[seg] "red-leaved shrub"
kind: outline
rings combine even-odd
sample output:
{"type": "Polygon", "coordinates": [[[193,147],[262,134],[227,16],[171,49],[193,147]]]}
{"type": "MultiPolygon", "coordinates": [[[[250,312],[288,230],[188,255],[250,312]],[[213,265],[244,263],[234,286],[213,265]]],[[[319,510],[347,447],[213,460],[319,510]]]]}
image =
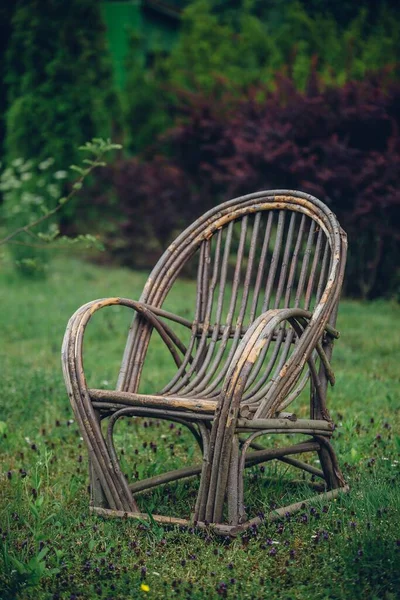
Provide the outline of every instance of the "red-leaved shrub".
{"type": "Polygon", "coordinates": [[[260,88],[251,90],[247,97],[240,99],[230,97],[215,99],[196,94],[182,94],[181,120],[158,144],[158,149],[165,157],[145,160],[129,159],[114,165],[113,183],[123,217],[124,251],[134,265],[139,263],[135,249],[140,238],[142,253],[155,245],[164,246],[177,228],[197,217],[213,205],[237,195],[263,189],[299,189],[314,194],[329,205],[337,215],[349,238],[349,255],[346,290],[349,295],[371,297],[399,293],[400,235],[400,175],[399,170],[400,148],[400,84],[391,80],[387,71],[361,82],[350,82],[340,88],[320,89],[317,78],[312,76],[306,94],[297,91],[290,79],[278,75],[274,93],[260,88]]]}

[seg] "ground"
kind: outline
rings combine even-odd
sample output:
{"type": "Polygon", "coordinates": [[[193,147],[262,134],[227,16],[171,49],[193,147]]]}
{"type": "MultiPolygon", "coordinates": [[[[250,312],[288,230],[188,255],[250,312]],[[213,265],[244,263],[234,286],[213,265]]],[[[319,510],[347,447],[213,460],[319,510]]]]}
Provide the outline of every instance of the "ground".
{"type": "MultiPolygon", "coordinates": [[[[400,596],[400,371],[399,305],[389,302],[362,303],[343,299],[337,324],[343,334],[336,344],[333,362],[337,384],[329,393],[329,406],[336,425],[334,444],[352,493],[329,504],[318,503],[277,524],[267,524],[233,541],[191,531],[166,530],[156,525],[122,520],[105,520],[88,514],[87,456],[66,395],[60,367],[60,345],[67,321],[76,308],[88,300],[111,295],[138,299],[146,276],[119,268],[96,267],[75,259],[57,258],[50,265],[47,280],[22,280],[5,264],[0,277],[0,361],[1,367],[0,430],[0,597],[21,599],[154,598],[326,599],[394,599],[400,596]]],[[[148,420],[122,424],[116,441],[123,452],[123,465],[133,477],[161,473],[166,463],[173,467],[199,460],[199,454],[186,431],[148,420]]],[[[96,317],[86,345],[89,351],[86,365],[93,387],[112,387],[118,373],[129,317],[126,310],[117,307],[96,317]]],[[[258,510],[290,501],[294,493],[283,468],[254,468],[248,475],[248,486],[258,510]]],[[[183,482],[140,500],[144,510],[188,511],[195,495],[195,483],[183,482]]],[[[144,390],[159,386],[170,368],[155,346],[144,380],[144,390]]],[[[194,284],[186,280],[178,286],[168,305],[184,316],[194,292],[194,284]]],[[[306,494],[304,485],[297,493],[306,494]]]]}

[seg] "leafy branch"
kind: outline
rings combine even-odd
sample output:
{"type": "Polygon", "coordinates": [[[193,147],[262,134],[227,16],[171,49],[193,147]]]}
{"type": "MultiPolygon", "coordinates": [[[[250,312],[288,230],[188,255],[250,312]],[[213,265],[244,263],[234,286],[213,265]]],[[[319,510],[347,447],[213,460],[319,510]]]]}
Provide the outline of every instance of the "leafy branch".
{"type": "MultiPolygon", "coordinates": [[[[67,195],[59,199],[57,205],[51,209],[44,209],[44,213],[30,222],[22,226],[17,228],[3,238],[0,238],[0,246],[9,243],[16,243],[13,238],[22,233],[26,233],[43,241],[49,242],[54,241],[56,238],[65,241],[69,238],[58,238],[58,230],[57,226],[50,235],[41,233],[37,234],[33,231],[36,227],[49,219],[63,209],[65,205],[71,201],[83,187],[83,183],[96,168],[106,166],[105,157],[109,152],[123,148],[120,144],[115,144],[109,140],[104,140],[100,138],[94,138],[84,145],[79,147],[80,150],[88,153],[89,157],[82,160],[84,166],[73,165],[69,168],[80,176],[72,184],[71,190],[67,195]]],[[[80,240],[88,236],[79,236],[76,239],[80,240]]]]}

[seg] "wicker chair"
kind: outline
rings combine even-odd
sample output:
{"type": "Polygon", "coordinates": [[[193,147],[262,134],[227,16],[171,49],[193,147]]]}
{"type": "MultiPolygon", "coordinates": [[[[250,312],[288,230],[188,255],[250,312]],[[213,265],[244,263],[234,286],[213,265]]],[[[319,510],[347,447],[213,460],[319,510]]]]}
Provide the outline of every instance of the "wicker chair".
{"type": "Polygon", "coordinates": [[[150,518],[139,510],[135,494],[186,477],[201,476],[197,499],[190,519],[153,514],[156,522],[211,527],[223,534],[234,535],[266,519],[274,520],[299,509],[304,500],[260,516],[247,516],[244,500],[244,468],[276,459],[322,479],[326,490],[308,500],[321,496],[328,500],[347,488],[330,441],[334,427],[326,405],[327,383],[335,384],[330,364],[333,340],[339,337],[335,324],[346,259],[346,237],[333,214],[322,202],[307,194],[296,191],[276,190],[250,194],[219,205],[199,218],[172,243],[160,259],[149,277],[139,301],[116,297],[96,300],[81,307],[68,322],[62,353],[64,376],[71,403],[89,453],[92,510],[102,515],[150,518]],[[194,465],[129,484],[121,470],[113,439],[114,425],[125,416],[164,419],[184,424],[192,432],[202,451],[203,465],[194,465]],[[131,308],[136,314],[129,332],[116,390],[88,389],[84,373],[82,351],[85,329],[94,312],[111,305],[121,305],[131,308]],[[137,392],[148,346],[155,329],[176,362],[176,374],[162,389],[150,395],[137,392]],[[181,269],[195,263],[197,271],[197,299],[189,320],[161,308],[181,269]],[[290,445],[265,448],[256,438],[272,434],[304,434],[307,439],[290,445]],[[181,327],[188,328],[189,342],[183,343],[175,331],[181,327]],[[297,400],[306,419],[287,410],[297,400]],[[317,453],[321,470],[304,461],[317,453]],[[311,400],[304,402],[302,392],[309,382],[311,400]],[[102,419],[108,419],[107,434],[101,426],[102,419]],[[292,456],[306,454],[302,461],[292,456]],[[303,411],[309,403],[309,416],[303,411]]]}

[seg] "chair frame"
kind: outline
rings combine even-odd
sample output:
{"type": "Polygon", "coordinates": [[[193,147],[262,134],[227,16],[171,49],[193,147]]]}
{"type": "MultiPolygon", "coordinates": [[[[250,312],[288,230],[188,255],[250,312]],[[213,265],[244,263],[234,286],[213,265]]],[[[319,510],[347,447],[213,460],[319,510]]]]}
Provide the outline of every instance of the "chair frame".
{"type": "MultiPolygon", "coordinates": [[[[272,521],[294,512],[317,498],[331,499],[348,490],[330,440],[334,427],[326,405],[327,384],[334,384],[334,375],[330,365],[334,339],[339,337],[335,324],[346,259],[347,239],[332,211],[316,198],[302,192],[287,190],[274,190],[250,194],[221,204],[198,219],[174,241],[160,259],[149,277],[139,302],[124,298],[107,298],[89,302],[76,311],[68,323],[62,350],[62,364],[68,395],[89,454],[91,501],[91,511],[102,515],[148,519],[149,515],[140,512],[134,494],[187,477],[200,476],[200,486],[194,511],[190,519],[157,515],[151,517],[158,523],[213,528],[217,533],[233,536],[266,520],[272,521]],[[203,284],[206,280],[206,242],[230,223],[266,211],[294,212],[310,217],[327,240],[331,256],[326,283],[316,307],[311,311],[297,306],[267,310],[255,318],[246,331],[220,328],[218,340],[238,335],[236,349],[225,371],[222,385],[217,398],[204,397],[188,384],[190,393],[138,394],[138,387],[151,335],[155,329],[175,360],[179,374],[185,371],[185,362],[180,355],[189,352],[170,326],[175,322],[192,330],[192,347],[202,339],[211,339],[211,326],[197,318],[188,320],[162,309],[162,304],[182,268],[199,248],[201,253],[198,280],[197,305],[201,313],[203,284]],[[203,465],[188,466],[129,485],[121,470],[113,439],[113,429],[119,418],[127,416],[165,419],[185,425],[199,444],[203,454],[203,465]],[[111,305],[124,305],[136,313],[128,337],[116,391],[89,389],[85,378],[83,364],[83,340],[86,327],[95,312],[111,305]],[[252,518],[247,518],[243,497],[243,474],[246,467],[267,462],[276,459],[322,479],[328,490],[310,498],[252,518]],[[277,377],[269,383],[267,396],[256,404],[244,400],[245,387],[257,360],[267,345],[279,335],[286,336],[289,345],[295,340],[294,351],[282,366],[277,377]],[[308,371],[311,383],[310,419],[300,419],[284,410],[305,367],[308,371]],[[265,448],[256,442],[256,437],[271,434],[304,434],[310,437],[306,441],[279,448],[265,448]],[[292,456],[307,452],[317,452],[321,466],[320,470],[292,456]],[[108,417],[107,435],[102,435],[101,420],[108,417]],[[319,369],[315,363],[315,357],[319,358],[319,369]],[[288,328],[282,334],[282,323],[288,328]]],[[[254,254],[254,239],[249,252],[254,254]]]]}

